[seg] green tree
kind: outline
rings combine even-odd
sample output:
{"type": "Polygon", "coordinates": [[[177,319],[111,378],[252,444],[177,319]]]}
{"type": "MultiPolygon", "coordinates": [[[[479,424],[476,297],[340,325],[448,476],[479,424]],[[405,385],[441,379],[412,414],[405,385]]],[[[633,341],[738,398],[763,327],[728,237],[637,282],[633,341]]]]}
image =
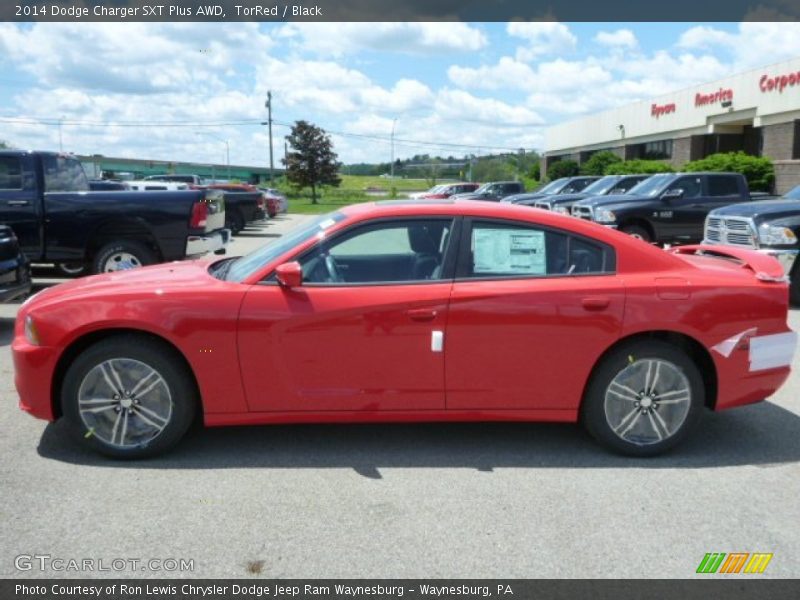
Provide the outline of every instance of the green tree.
{"type": "Polygon", "coordinates": [[[2,140],[0,140],[0,149],[7,149],[11,147],[6,141],[2,140]]]}
{"type": "Polygon", "coordinates": [[[550,165],[547,171],[547,178],[551,181],[564,177],[569,177],[579,175],[579,167],[578,163],[572,160],[559,160],[550,165]]]}
{"type": "Polygon", "coordinates": [[[290,183],[300,189],[310,186],[312,194],[312,204],[317,204],[317,187],[326,185],[337,186],[341,183],[338,173],[337,155],[333,150],[333,146],[329,136],[324,130],[300,119],[292,126],[291,133],[286,137],[290,150],[282,161],[286,168],[286,176],[290,183]]]}
{"type": "Polygon", "coordinates": [[[600,151],[592,155],[586,162],[581,165],[580,170],[580,175],[601,176],[606,174],[606,169],[611,165],[622,162],[622,158],[610,151],[600,151]]]}
{"type": "Polygon", "coordinates": [[[509,180],[514,179],[515,171],[515,166],[501,158],[493,157],[491,158],[481,158],[473,165],[472,174],[473,181],[487,182],[509,180]]]}
{"type": "Polygon", "coordinates": [[[682,170],[689,172],[710,171],[719,172],[735,172],[744,175],[751,190],[758,191],[772,191],[775,178],[773,162],[768,158],[749,155],[740,151],[735,152],[712,154],[703,159],[687,163],[682,170]]]}
{"type": "Polygon", "coordinates": [[[605,174],[610,175],[639,174],[651,174],[667,172],[674,172],[674,168],[667,163],[656,160],[645,160],[638,159],[634,160],[624,161],[611,164],[606,168],[605,174]]]}

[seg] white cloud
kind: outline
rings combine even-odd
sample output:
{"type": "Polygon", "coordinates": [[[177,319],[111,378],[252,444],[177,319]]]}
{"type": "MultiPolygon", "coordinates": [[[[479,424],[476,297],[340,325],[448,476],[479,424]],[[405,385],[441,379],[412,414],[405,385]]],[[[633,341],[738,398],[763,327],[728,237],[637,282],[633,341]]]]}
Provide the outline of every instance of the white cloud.
{"type": "Polygon", "coordinates": [[[577,38],[565,24],[554,22],[512,22],[507,25],[507,33],[511,36],[523,39],[529,42],[527,46],[518,47],[516,51],[516,58],[521,61],[530,61],[545,55],[566,53],[574,51],[577,44],[577,38]]]}
{"type": "Polygon", "coordinates": [[[620,48],[635,49],[638,45],[638,41],[634,33],[629,29],[619,29],[612,32],[602,31],[597,34],[594,39],[597,43],[603,46],[620,48]]]}
{"type": "Polygon", "coordinates": [[[534,70],[527,64],[510,57],[502,57],[496,65],[473,68],[469,67],[451,66],[448,70],[448,79],[458,86],[466,88],[494,90],[503,89],[528,89],[536,76],[534,70]]]}
{"type": "Polygon", "coordinates": [[[278,34],[284,39],[297,40],[295,49],[302,52],[310,52],[327,56],[340,56],[366,49],[383,52],[398,52],[414,54],[441,54],[453,52],[476,51],[485,47],[489,43],[486,35],[478,29],[462,22],[412,23],[291,23],[282,27],[278,34]]]}

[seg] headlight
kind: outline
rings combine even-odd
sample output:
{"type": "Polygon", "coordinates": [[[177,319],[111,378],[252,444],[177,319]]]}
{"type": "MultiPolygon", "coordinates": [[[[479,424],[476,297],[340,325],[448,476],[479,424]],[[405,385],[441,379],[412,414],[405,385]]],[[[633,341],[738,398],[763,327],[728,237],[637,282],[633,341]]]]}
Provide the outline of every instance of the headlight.
{"type": "Polygon", "coordinates": [[[570,210],[568,207],[562,206],[557,206],[552,210],[555,212],[561,214],[568,215],[570,214],[570,210]]]}
{"type": "Polygon", "coordinates": [[[595,213],[595,221],[602,223],[611,223],[616,221],[616,218],[614,212],[609,210],[600,208],[595,213]]]}
{"type": "Polygon", "coordinates": [[[34,321],[31,315],[27,315],[24,322],[24,334],[26,339],[30,344],[35,345],[39,345],[40,342],[38,332],[34,321]]]}
{"type": "Polygon", "coordinates": [[[797,238],[793,231],[786,227],[772,225],[765,223],[758,228],[758,235],[760,243],[764,245],[792,245],[797,243],[797,238]]]}

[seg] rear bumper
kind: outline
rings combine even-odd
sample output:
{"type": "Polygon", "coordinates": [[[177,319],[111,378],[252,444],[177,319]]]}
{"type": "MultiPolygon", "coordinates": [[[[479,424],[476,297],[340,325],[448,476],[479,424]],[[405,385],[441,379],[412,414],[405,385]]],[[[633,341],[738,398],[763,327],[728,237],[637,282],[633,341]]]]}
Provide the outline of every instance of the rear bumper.
{"type": "Polygon", "coordinates": [[[231,233],[229,229],[222,229],[203,235],[191,235],[187,238],[185,255],[188,257],[195,257],[225,249],[230,241],[231,233]]]}
{"type": "Polygon", "coordinates": [[[0,302],[10,302],[29,294],[31,290],[31,284],[30,265],[25,261],[18,259],[10,259],[12,260],[0,261],[0,302]]]}

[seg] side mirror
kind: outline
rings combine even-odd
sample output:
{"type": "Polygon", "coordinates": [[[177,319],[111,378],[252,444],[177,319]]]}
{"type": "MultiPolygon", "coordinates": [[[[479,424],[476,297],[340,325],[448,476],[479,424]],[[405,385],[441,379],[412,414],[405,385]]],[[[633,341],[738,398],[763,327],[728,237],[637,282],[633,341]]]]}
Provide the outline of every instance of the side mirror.
{"type": "Polygon", "coordinates": [[[276,269],[276,276],[277,280],[281,286],[288,288],[300,287],[302,284],[303,274],[301,265],[297,262],[290,262],[279,265],[276,269]]]}
{"type": "Polygon", "coordinates": [[[664,200],[678,199],[682,198],[684,194],[684,190],[681,188],[676,188],[674,189],[668,190],[663,193],[661,197],[663,201],[664,200]]]}

